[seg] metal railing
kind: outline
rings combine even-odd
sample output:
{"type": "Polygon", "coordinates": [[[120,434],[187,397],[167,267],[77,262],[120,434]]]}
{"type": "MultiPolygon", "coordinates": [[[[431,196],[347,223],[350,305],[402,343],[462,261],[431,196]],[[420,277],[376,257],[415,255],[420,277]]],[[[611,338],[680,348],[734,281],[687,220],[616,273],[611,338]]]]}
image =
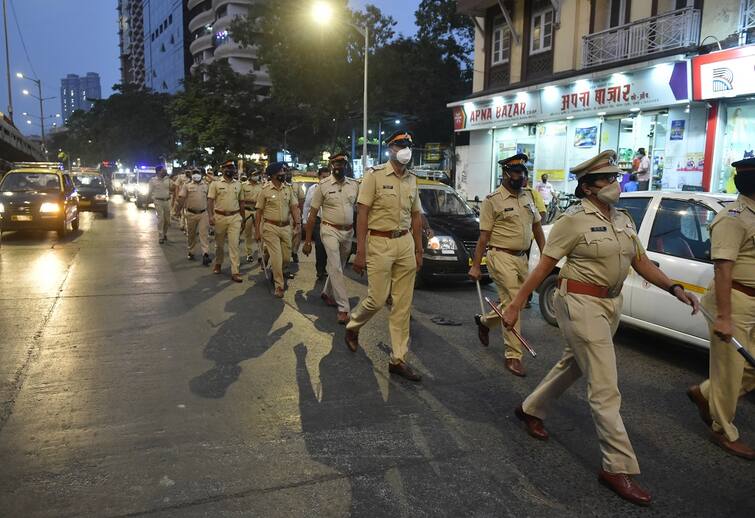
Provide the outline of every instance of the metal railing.
{"type": "Polygon", "coordinates": [[[739,24],[740,32],[745,32],[751,29],[755,28],[755,0],[741,0],[740,7],[740,13],[739,24]]]}
{"type": "MultiPolygon", "coordinates": [[[[698,9],[684,8],[591,34],[583,37],[583,54],[582,58],[583,68],[655,54],[675,49],[681,49],[699,44],[701,14],[698,9]]],[[[754,4],[754,0],[743,0],[754,4]]]]}

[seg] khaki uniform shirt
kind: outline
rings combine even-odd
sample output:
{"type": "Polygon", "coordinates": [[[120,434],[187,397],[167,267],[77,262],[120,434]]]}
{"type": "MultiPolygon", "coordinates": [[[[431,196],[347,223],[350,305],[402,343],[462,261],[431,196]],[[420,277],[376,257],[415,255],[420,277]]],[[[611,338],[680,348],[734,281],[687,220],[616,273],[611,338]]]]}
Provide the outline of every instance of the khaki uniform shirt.
{"type": "Polygon", "coordinates": [[[281,184],[280,188],[276,188],[272,181],[270,182],[261,189],[257,199],[256,210],[262,210],[262,217],[267,220],[271,220],[277,222],[288,222],[291,215],[291,209],[299,204],[291,186],[285,183],[281,184]]]}
{"type": "Polygon", "coordinates": [[[332,175],[321,181],[319,184],[313,187],[314,190],[311,207],[317,210],[321,208],[321,220],[336,225],[353,225],[354,219],[354,208],[359,192],[359,183],[352,178],[344,177],[343,181],[339,183],[332,175]]]}
{"type": "Polygon", "coordinates": [[[150,195],[152,198],[164,200],[170,198],[171,186],[171,182],[170,178],[166,176],[161,179],[157,176],[151,178],[148,183],[150,195]]]}
{"type": "Polygon", "coordinates": [[[490,246],[515,250],[525,250],[530,248],[533,238],[532,224],[542,221],[530,191],[523,189],[516,195],[509,192],[505,187],[501,186],[495,191],[487,196],[482,204],[480,214],[480,230],[491,232],[491,236],[489,242],[490,246]]]}
{"type": "Polygon", "coordinates": [[[579,205],[572,206],[556,221],[548,237],[543,254],[558,261],[566,255],[567,259],[560,273],[560,277],[610,288],[613,292],[623,286],[633,259],[646,252],[638,239],[634,224],[629,214],[624,211],[613,209],[610,219],[604,217],[600,210],[587,200],[583,200],[579,205]]]}
{"type": "Polygon", "coordinates": [[[224,178],[222,180],[212,182],[209,187],[208,192],[208,198],[214,200],[214,209],[229,212],[238,211],[240,208],[239,201],[243,200],[240,183],[234,180],[229,181],[224,178]]]}
{"type": "Polygon", "coordinates": [[[711,259],[716,260],[727,260],[735,262],[732,274],[732,280],[749,287],[755,288],[755,202],[741,194],[736,201],[717,214],[711,225],[711,259]]]}
{"type": "Polygon", "coordinates": [[[208,185],[202,182],[197,183],[192,181],[188,183],[184,183],[179,193],[179,198],[184,199],[185,208],[195,211],[207,210],[207,198],[209,189],[208,185]]]}
{"type": "Polygon", "coordinates": [[[243,198],[245,202],[245,207],[252,211],[254,211],[256,207],[258,196],[262,189],[262,186],[258,183],[253,183],[249,181],[241,182],[242,194],[243,198]]]}
{"type": "Polygon", "coordinates": [[[372,230],[384,231],[411,230],[411,213],[421,212],[419,195],[416,176],[408,170],[400,179],[390,162],[377,166],[367,171],[360,186],[357,202],[370,208],[368,220],[368,228],[372,230]]]}

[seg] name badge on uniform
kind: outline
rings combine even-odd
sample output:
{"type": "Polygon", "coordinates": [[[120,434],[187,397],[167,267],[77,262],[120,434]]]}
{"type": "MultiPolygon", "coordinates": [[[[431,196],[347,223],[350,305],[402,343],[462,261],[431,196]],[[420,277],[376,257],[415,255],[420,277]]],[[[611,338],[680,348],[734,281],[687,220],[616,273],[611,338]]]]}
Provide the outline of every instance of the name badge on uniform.
{"type": "Polygon", "coordinates": [[[510,208],[504,208],[504,210],[502,211],[507,212],[512,211],[515,209],[512,207],[508,207],[510,208]]]}
{"type": "Polygon", "coordinates": [[[383,185],[382,188],[384,189],[388,189],[392,190],[394,187],[391,185],[383,185]]]}
{"type": "Polygon", "coordinates": [[[607,231],[607,227],[603,226],[599,227],[592,227],[591,230],[593,232],[605,232],[607,231]]]}
{"type": "Polygon", "coordinates": [[[334,191],[328,191],[327,194],[334,194],[336,193],[335,189],[334,191]]]}

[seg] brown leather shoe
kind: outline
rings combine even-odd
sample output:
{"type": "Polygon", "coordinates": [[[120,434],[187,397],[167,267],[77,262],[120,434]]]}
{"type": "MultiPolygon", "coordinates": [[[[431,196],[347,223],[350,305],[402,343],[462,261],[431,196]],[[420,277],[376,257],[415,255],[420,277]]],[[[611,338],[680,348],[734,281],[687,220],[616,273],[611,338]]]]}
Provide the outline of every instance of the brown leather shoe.
{"type": "Polygon", "coordinates": [[[710,437],[712,442],[720,447],[729,454],[748,460],[755,460],[755,450],[754,450],[739,440],[735,441],[729,441],[723,433],[717,432],[712,432],[710,437]]]}
{"type": "Polygon", "coordinates": [[[346,329],[345,340],[347,346],[352,352],[356,352],[359,347],[358,334],[359,333],[346,329]]]}
{"type": "Polygon", "coordinates": [[[349,315],[347,312],[343,312],[339,311],[337,315],[337,321],[339,325],[345,325],[348,323],[349,319],[349,315]]]}
{"type": "Polygon", "coordinates": [[[489,328],[482,323],[481,319],[482,315],[476,314],[474,318],[476,323],[478,327],[478,338],[481,343],[485,346],[489,346],[489,328]]]}
{"type": "Polygon", "coordinates": [[[283,298],[284,296],[284,290],[281,288],[276,288],[275,291],[274,296],[277,298],[283,298]]]}
{"type": "Polygon", "coordinates": [[[599,482],[612,490],[626,500],[640,506],[650,506],[652,499],[650,494],[637,484],[630,475],[624,474],[611,473],[604,470],[600,470],[598,477],[599,482]]]}
{"type": "Polygon", "coordinates": [[[692,385],[686,392],[688,397],[697,407],[700,417],[706,425],[710,427],[712,424],[712,419],[710,415],[709,404],[701,392],[699,385],[692,385]]]}
{"type": "Polygon", "coordinates": [[[526,375],[525,371],[521,362],[521,360],[514,358],[505,358],[505,365],[506,369],[513,373],[515,375],[521,377],[525,377],[526,375]]]}
{"type": "Polygon", "coordinates": [[[545,428],[542,419],[536,417],[525,413],[521,404],[515,410],[515,416],[520,420],[525,423],[528,434],[532,437],[539,440],[546,441],[548,440],[549,434],[545,428]]]}
{"type": "Polygon", "coordinates": [[[231,277],[232,282],[241,283],[243,282],[243,280],[239,274],[232,274],[231,277]]]}
{"type": "Polygon", "coordinates": [[[220,274],[221,272],[221,265],[217,264],[216,263],[213,267],[213,273],[216,274],[220,274]]]}
{"type": "Polygon", "coordinates": [[[404,378],[410,381],[419,382],[422,380],[421,376],[413,371],[405,362],[399,361],[398,363],[389,363],[389,371],[391,374],[395,374],[404,378]]]}
{"type": "Polygon", "coordinates": [[[326,305],[331,306],[337,306],[337,303],[334,298],[324,293],[321,293],[321,298],[325,303],[326,305]]]}

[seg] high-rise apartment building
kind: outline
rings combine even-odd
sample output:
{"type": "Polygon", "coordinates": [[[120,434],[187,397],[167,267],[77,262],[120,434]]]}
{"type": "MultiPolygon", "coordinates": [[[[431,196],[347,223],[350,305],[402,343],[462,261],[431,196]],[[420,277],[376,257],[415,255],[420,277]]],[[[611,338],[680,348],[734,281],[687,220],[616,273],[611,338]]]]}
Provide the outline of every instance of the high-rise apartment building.
{"type": "Polygon", "coordinates": [[[144,27],[143,0],[119,0],[118,5],[120,58],[121,64],[121,83],[144,87],[145,83],[145,60],[144,37],[145,31],[144,27]]]}
{"type": "Polygon", "coordinates": [[[185,8],[186,2],[182,0],[143,0],[145,63],[145,86],[155,92],[172,93],[179,91],[188,72],[191,57],[188,52],[188,46],[186,42],[186,23],[185,8]]]}
{"type": "Polygon", "coordinates": [[[74,111],[81,110],[87,111],[91,109],[94,100],[101,99],[101,88],[100,77],[97,73],[89,72],[85,76],[81,76],[74,74],[69,74],[61,80],[60,94],[61,104],[61,114],[65,121],[74,111]]]}

